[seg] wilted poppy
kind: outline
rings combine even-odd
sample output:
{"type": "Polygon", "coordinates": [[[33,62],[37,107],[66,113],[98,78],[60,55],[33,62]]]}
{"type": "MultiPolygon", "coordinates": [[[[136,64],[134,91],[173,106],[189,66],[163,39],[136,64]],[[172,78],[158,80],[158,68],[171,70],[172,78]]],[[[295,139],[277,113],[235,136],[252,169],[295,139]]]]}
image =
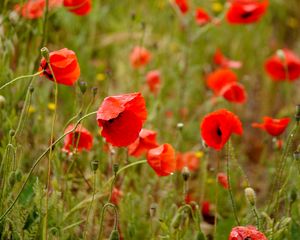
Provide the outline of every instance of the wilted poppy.
{"type": "Polygon", "coordinates": [[[259,21],[266,11],[268,6],[268,0],[231,0],[230,3],[231,4],[228,11],[226,15],[227,21],[231,24],[248,24],[253,23],[259,21]]]}
{"type": "Polygon", "coordinates": [[[243,85],[239,83],[233,82],[225,85],[220,91],[219,95],[224,97],[224,98],[230,102],[240,103],[244,103],[246,101],[247,97],[247,95],[243,85]]]}
{"type": "Polygon", "coordinates": [[[199,163],[200,161],[198,157],[197,157],[195,152],[187,152],[183,153],[177,153],[176,158],[176,169],[177,171],[181,171],[183,168],[184,167],[189,167],[187,168],[191,171],[196,171],[199,167],[199,163]]]}
{"type": "Polygon", "coordinates": [[[204,140],[207,145],[219,151],[226,143],[232,134],[236,134],[241,135],[243,132],[243,130],[241,122],[237,116],[231,112],[225,109],[220,109],[205,116],[200,126],[201,130],[202,139],[204,140]]]}
{"type": "Polygon", "coordinates": [[[177,5],[181,12],[182,13],[184,14],[188,12],[189,8],[189,6],[187,0],[175,0],[175,4],[177,5]]]}
{"type": "Polygon", "coordinates": [[[64,5],[68,10],[69,11],[77,15],[83,16],[84,15],[88,14],[91,10],[91,0],[64,0],[64,5]]]}
{"type": "Polygon", "coordinates": [[[167,176],[174,172],[176,169],[176,165],[175,152],[173,148],[170,144],[163,144],[158,147],[152,149],[148,151],[147,156],[147,161],[150,166],[151,166],[158,176],[167,176]]]}
{"type": "Polygon", "coordinates": [[[229,240],[244,240],[248,239],[255,240],[268,240],[266,236],[261,232],[257,230],[254,226],[245,226],[247,227],[242,226],[238,226],[233,228],[230,233],[229,240]]]}
{"type": "Polygon", "coordinates": [[[132,143],[137,139],[142,128],[142,126],[147,117],[147,113],[144,99],[140,93],[131,93],[129,94],[125,94],[114,96],[106,97],[99,108],[97,114],[97,118],[98,124],[102,129],[101,134],[106,140],[114,146],[127,146],[132,143]]]}
{"type": "Polygon", "coordinates": [[[242,65],[243,64],[239,61],[237,61],[231,60],[224,56],[220,49],[217,49],[214,55],[213,59],[215,64],[216,64],[224,68],[230,68],[237,69],[241,67],[242,65]]]}
{"type": "Polygon", "coordinates": [[[149,88],[152,93],[155,94],[158,92],[160,85],[161,80],[160,71],[156,70],[151,70],[153,71],[148,72],[146,76],[146,81],[149,88]]]}
{"type": "Polygon", "coordinates": [[[119,189],[115,187],[114,186],[111,197],[110,202],[116,205],[118,205],[120,201],[123,196],[123,192],[119,189]]]}
{"type": "Polygon", "coordinates": [[[224,189],[228,189],[229,186],[228,179],[227,175],[224,173],[221,172],[217,174],[217,179],[219,183],[224,189]]]}
{"type": "Polygon", "coordinates": [[[264,130],[270,134],[272,136],[278,136],[282,134],[284,132],[288,125],[290,121],[290,118],[274,119],[270,117],[264,117],[263,119],[263,123],[254,123],[253,122],[252,127],[256,128],[260,128],[264,130]]]}
{"type": "MultiPolygon", "coordinates": [[[[78,79],[80,75],[80,68],[78,63],[77,58],[74,52],[66,48],[56,51],[50,52],[49,57],[50,64],[52,68],[55,78],[58,84],[69,85],[73,85],[78,79]]],[[[44,71],[40,74],[45,77],[52,81],[55,81],[51,71],[45,58],[42,58],[40,65],[39,71],[43,70],[44,71]]]]}
{"type": "Polygon", "coordinates": [[[209,15],[205,10],[201,8],[197,8],[196,10],[195,17],[196,23],[201,26],[206,24],[211,21],[211,17],[209,15]]]}
{"type": "Polygon", "coordinates": [[[231,70],[226,68],[220,68],[209,74],[208,75],[206,79],[207,86],[214,91],[215,95],[219,95],[220,91],[223,87],[229,83],[237,82],[237,77],[235,73],[231,70]]]}
{"type": "Polygon", "coordinates": [[[145,153],[149,150],[158,146],[158,144],[156,140],[157,133],[154,131],[153,131],[146,129],[142,129],[139,134],[139,137],[135,140],[136,141],[128,146],[128,151],[129,155],[133,156],[138,157],[145,153]]]}
{"type": "MultiPolygon", "coordinates": [[[[74,151],[81,152],[82,150],[86,150],[88,151],[92,148],[93,144],[93,137],[91,133],[81,125],[78,125],[74,131],[66,135],[64,141],[63,151],[70,153],[74,151]]],[[[68,132],[74,128],[74,127],[73,123],[66,128],[65,133],[68,132]]]]}
{"type": "Polygon", "coordinates": [[[300,61],[299,57],[294,54],[291,50],[287,49],[284,49],[279,51],[274,55],[268,59],[267,60],[265,64],[265,69],[267,73],[271,76],[273,80],[278,81],[288,80],[291,81],[298,79],[300,76],[300,61]]]}
{"type": "Polygon", "coordinates": [[[151,54],[148,50],[143,47],[135,47],[132,51],[130,55],[130,58],[131,64],[133,68],[138,68],[142,67],[146,65],[150,62],[151,58],[151,54]]]}

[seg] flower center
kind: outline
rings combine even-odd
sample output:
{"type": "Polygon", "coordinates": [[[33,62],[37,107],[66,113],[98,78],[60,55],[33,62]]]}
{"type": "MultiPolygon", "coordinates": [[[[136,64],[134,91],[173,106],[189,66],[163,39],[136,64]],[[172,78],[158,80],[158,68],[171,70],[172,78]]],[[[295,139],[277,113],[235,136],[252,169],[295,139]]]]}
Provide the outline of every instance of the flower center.
{"type": "Polygon", "coordinates": [[[241,18],[246,19],[250,17],[253,13],[254,12],[249,11],[251,12],[246,12],[242,14],[241,13],[241,18]]]}
{"type": "Polygon", "coordinates": [[[217,134],[220,138],[222,136],[222,132],[220,128],[218,126],[217,130],[217,134]]]}

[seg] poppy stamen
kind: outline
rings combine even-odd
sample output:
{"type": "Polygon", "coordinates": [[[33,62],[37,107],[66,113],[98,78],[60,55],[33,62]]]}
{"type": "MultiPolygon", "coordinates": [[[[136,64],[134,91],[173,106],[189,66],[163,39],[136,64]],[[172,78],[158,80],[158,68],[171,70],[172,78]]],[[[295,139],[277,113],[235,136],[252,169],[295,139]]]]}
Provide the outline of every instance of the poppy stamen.
{"type": "Polygon", "coordinates": [[[217,130],[217,134],[220,138],[222,136],[222,132],[220,128],[218,126],[217,130]]]}

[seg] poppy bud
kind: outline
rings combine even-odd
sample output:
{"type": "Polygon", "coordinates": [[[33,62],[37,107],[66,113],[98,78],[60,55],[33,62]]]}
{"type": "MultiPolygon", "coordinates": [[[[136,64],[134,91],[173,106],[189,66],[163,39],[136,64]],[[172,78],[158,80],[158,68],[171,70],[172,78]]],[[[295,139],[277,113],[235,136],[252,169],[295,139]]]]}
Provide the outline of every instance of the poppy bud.
{"type": "Polygon", "coordinates": [[[9,132],[9,135],[12,137],[16,136],[15,135],[15,130],[11,129],[9,132]]]}
{"type": "Polygon", "coordinates": [[[120,238],[120,236],[118,230],[113,230],[110,235],[110,236],[109,240],[119,240],[120,238]]]}
{"type": "Polygon", "coordinates": [[[86,92],[87,88],[87,82],[83,81],[80,81],[79,84],[78,84],[82,94],[84,94],[86,92]]]}
{"type": "Polygon", "coordinates": [[[300,104],[296,106],[296,111],[295,118],[298,123],[300,120],[300,104]]]}
{"type": "Polygon", "coordinates": [[[157,204],[156,203],[152,203],[150,206],[150,207],[149,211],[150,215],[151,218],[155,217],[157,208],[157,204]]]}
{"type": "Polygon", "coordinates": [[[135,12],[132,12],[131,15],[131,19],[133,22],[136,18],[136,16],[135,12]]]}
{"type": "Polygon", "coordinates": [[[5,98],[1,95],[0,96],[0,108],[4,107],[4,106],[6,102],[5,98]]]}
{"type": "Polygon", "coordinates": [[[94,87],[92,88],[93,96],[96,96],[98,89],[97,87],[94,87]]]}
{"type": "Polygon", "coordinates": [[[48,64],[50,60],[49,54],[49,52],[48,48],[44,47],[41,49],[41,54],[45,59],[48,64]]]}
{"type": "Polygon", "coordinates": [[[95,173],[96,172],[98,168],[99,164],[99,161],[97,160],[93,160],[91,163],[92,169],[95,173]]]}
{"type": "Polygon", "coordinates": [[[34,88],[31,84],[29,87],[29,92],[32,93],[34,92],[34,88]]]}
{"type": "Polygon", "coordinates": [[[116,163],[114,164],[113,165],[113,169],[114,175],[116,175],[119,169],[119,165],[116,163]]]}
{"type": "Polygon", "coordinates": [[[298,161],[300,160],[300,151],[296,150],[298,151],[295,151],[293,155],[295,160],[298,161]]]}
{"type": "Polygon", "coordinates": [[[247,187],[245,190],[245,194],[246,198],[251,206],[254,206],[256,202],[256,195],[254,190],[252,189],[254,188],[247,187]]]}
{"type": "Polygon", "coordinates": [[[283,61],[285,60],[285,54],[283,50],[281,49],[280,49],[276,51],[276,55],[283,61]]]}
{"type": "Polygon", "coordinates": [[[191,175],[189,170],[188,167],[183,167],[182,172],[182,176],[184,181],[186,182],[190,177],[190,175],[191,175]]]}
{"type": "Polygon", "coordinates": [[[184,126],[184,124],[182,123],[177,123],[177,126],[178,130],[182,130],[184,126]]]}

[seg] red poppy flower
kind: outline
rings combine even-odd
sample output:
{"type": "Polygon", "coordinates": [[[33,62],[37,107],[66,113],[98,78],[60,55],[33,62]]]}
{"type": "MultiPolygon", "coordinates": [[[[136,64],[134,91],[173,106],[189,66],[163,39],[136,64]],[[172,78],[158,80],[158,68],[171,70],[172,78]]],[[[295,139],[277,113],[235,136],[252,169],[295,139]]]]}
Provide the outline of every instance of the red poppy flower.
{"type": "Polygon", "coordinates": [[[247,227],[242,226],[238,226],[233,228],[230,233],[229,240],[243,240],[247,239],[256,240],[267,240],[267,238],[263,233],[259,231],[253,226],[245,226],[247,227]]]}
{"type": "Polygon", "coordinates": [[[267,73],[271,76],[274,81],[278,81],[287,80],[292,81],[298,79],[300,76],[300,60],[298,56],[297,56],[291,51],[287,49],[282,49],[283,56],[279,56],[279,54],[276,54],[271,57],[266,61],[265,65],[265,69],[267,73]]]}
{"type": "Polygon", "coordinates": [[[115,205],[118,205],[120,201],[123,196],[123,192],[119,189],[115,187],[114,186],[112,193],[110,201],[112,203],[115,205]]]}
{"type": "Polygon", "coordinates": [[[130,59],[132,67],[134,68],[138,68],[142,67],[146,65],[150,62],[151,58],[151,56],[150,52],[146,49],[142,47],[135,47],[132,51],[130,55],[130,59]]]}
{"type": "Polygon", "coordinates": [[[241,122],[237,116],[231,112],[225,109],[221,109],[211,113],[205,116],[200,126],[201,130],[201,134],[203,139],[207,145],[219,151],[226,143],[230,137],[234,133],[240,135],[243,133],[243,130],[241,122]]]}
{"type": "Polygon", "coordinates": [[[145,153],[149,150],[158,146],[158,144],[156,140],[157,133],[154,131],[149,130],[145,129],[142,129],[139,134],[139,137],[135,140],[136,141],[128,146],[128,151],[129,155],[133,156],[138,157],[145,153]]]}
{"type": "Polygon", "coordinates": [[[252,127],[256,128],[260,128],[264,130],[270,134],[272,136],[278,136],[282,134],[284,132],[288,125],[290,121],[290,118],[274,119],[270,117],[264,117],[263,119],[263,123],[254,123],[253,122],[252,127]]]}
{"type": "Polygon", "coordinates": [[[226,15],[227,21],[231,24],[248,24],[253,23],[259,21],[266,11],[268,6],[268,0],[230,0],[231,4],[228,11],[226,15]]]}
{"type": "MultiPolygon", "coordinates": [[[[49,55],[50,61],[51,66],[57,82],[58,84],[69,85],[73,85],[78,79],[80,75],[80,68],[78,63],[77,58],[74,52],[66,48],[60,50],[51,52],[49,55]]],[[[52,81],[54,81],[54,78],[50,69],[47,62],[46,62],[45,58],[42,58],[40,65],[39,71],[43,70],[43,73],[41,73],[41,76],[45,76],[47,78],[52,81]]]]}
{"type": "Polygon", "coordinates": [[[108,142],[115,146],[127,146],[135,141],[138,137],[141,130],[143,124],[147,117],[147,113],[144,99],[140,93],[132,93],[128,94],[124,94],[115,96],[106,97],[99,108],[97,114],[97,118],[98,124],[102,129],[101,134],[106,140],[108,142]]]}
{"type": "Polygon", "coordinates": [[[36,19],[42,17],[43,15],[44,10],[45,6],[45,0],[29,0],[21,6],[19,4],[15,5],[15,11],[16,11],[21,14],[24,18],[31,19],[36,19]]]}
{"type": "Polygon", "coordinates": [[[91,0],[64,0],[64,5],[68,10],[69,11],[77,15],[84,16],[82,15],[87,15],[91,10],[91,0]]]}
{"type": "Polygon", "coordinates": [[[217,176],[218,181],[221,186],[225,189],[228,189],[229,185],[227,175],[224,173],[218,173],[217,176]]]}
{"type": "Polygon", "coordinates": [[[158,70],[153,70],[149,72],[148,72],[146,77],[146,81],[149,88],[152,93],[155,94],[158,92],[160,85],[161,80],[160,73],[158,70]]]}
{"type": "Polygon", "coordinates": [[[217,69],[217,70],[209,74],[206,79],[207,86],[214,91],[215,95],[219,95],[220,90],[226,85],[229,83],[237,82],[237,77],[235,73],[232,70],[224,68],[220,68],[222,69],[217,69]]]}
{"type": "Polygon", "coordinates": [[[211,18],[205,10],[201,8],[197,8],[196,10],[195,17],[196,23],[201,26],[206,24],[211,21],[211,18]]]}
{"type": "Polygon", "coordinates": [[[214,55],[213,59],[215,64],[219,65],[224,68],[230,68],[237,69],[241,67],[242,65],[243,64],[239,61],[237,61],[231,60],[224,56],[220,49],[217,49],[214,55]]]}
{"type": "MultiPolygon", "coordinates": [[[[93,137],[91,133],[86,129],[80,125],[78,125],[74,131],[66,135],[65,139],[64,140],[64,144],[63,151],[70,153],[75,150],[78,152],[82,152],[80,151],[85,150],[89,151],[92,148],[93,144],[93,137]]],[[[75,127],[71,124],[66,128],[65,133],[69,131],[75,127]]]]}
{"type": "Polygon", "coordinates": [[[152,149],[148,151],[147,156],[147,160],[149,165],[151,166],[158,176],[167,176],[174,172],[176,168],[176,165],[175,152],[173,148],[170,144],[164,144],[152,149]]]}
{"type": "Polygon", "coordinates": [[[175,4],[177,5],[180,10],[182,14],[186,14],[188,12],[189,8],[189,6],[187,0],[175,0],[175,4]]]}
{"type": "Polygon", "coordinates": [[[231,82],[233,83],[229,83],[223,87],[220,91],[219,95],[223,96],[224,98],[230,102],[241,103],[241,104],[245,102],[247,98],[247,95],[243,85],[240,84],[235,82],[231,82]]]}
{"type": "Polygon", "coordinates": [[[185,165],[191,171],[196,171],[199,167],[199,159],[194,152],[188,152],[184,153],[177,153],[176,158],[176,169],[177,171],[181,171],[185,165]]]}

